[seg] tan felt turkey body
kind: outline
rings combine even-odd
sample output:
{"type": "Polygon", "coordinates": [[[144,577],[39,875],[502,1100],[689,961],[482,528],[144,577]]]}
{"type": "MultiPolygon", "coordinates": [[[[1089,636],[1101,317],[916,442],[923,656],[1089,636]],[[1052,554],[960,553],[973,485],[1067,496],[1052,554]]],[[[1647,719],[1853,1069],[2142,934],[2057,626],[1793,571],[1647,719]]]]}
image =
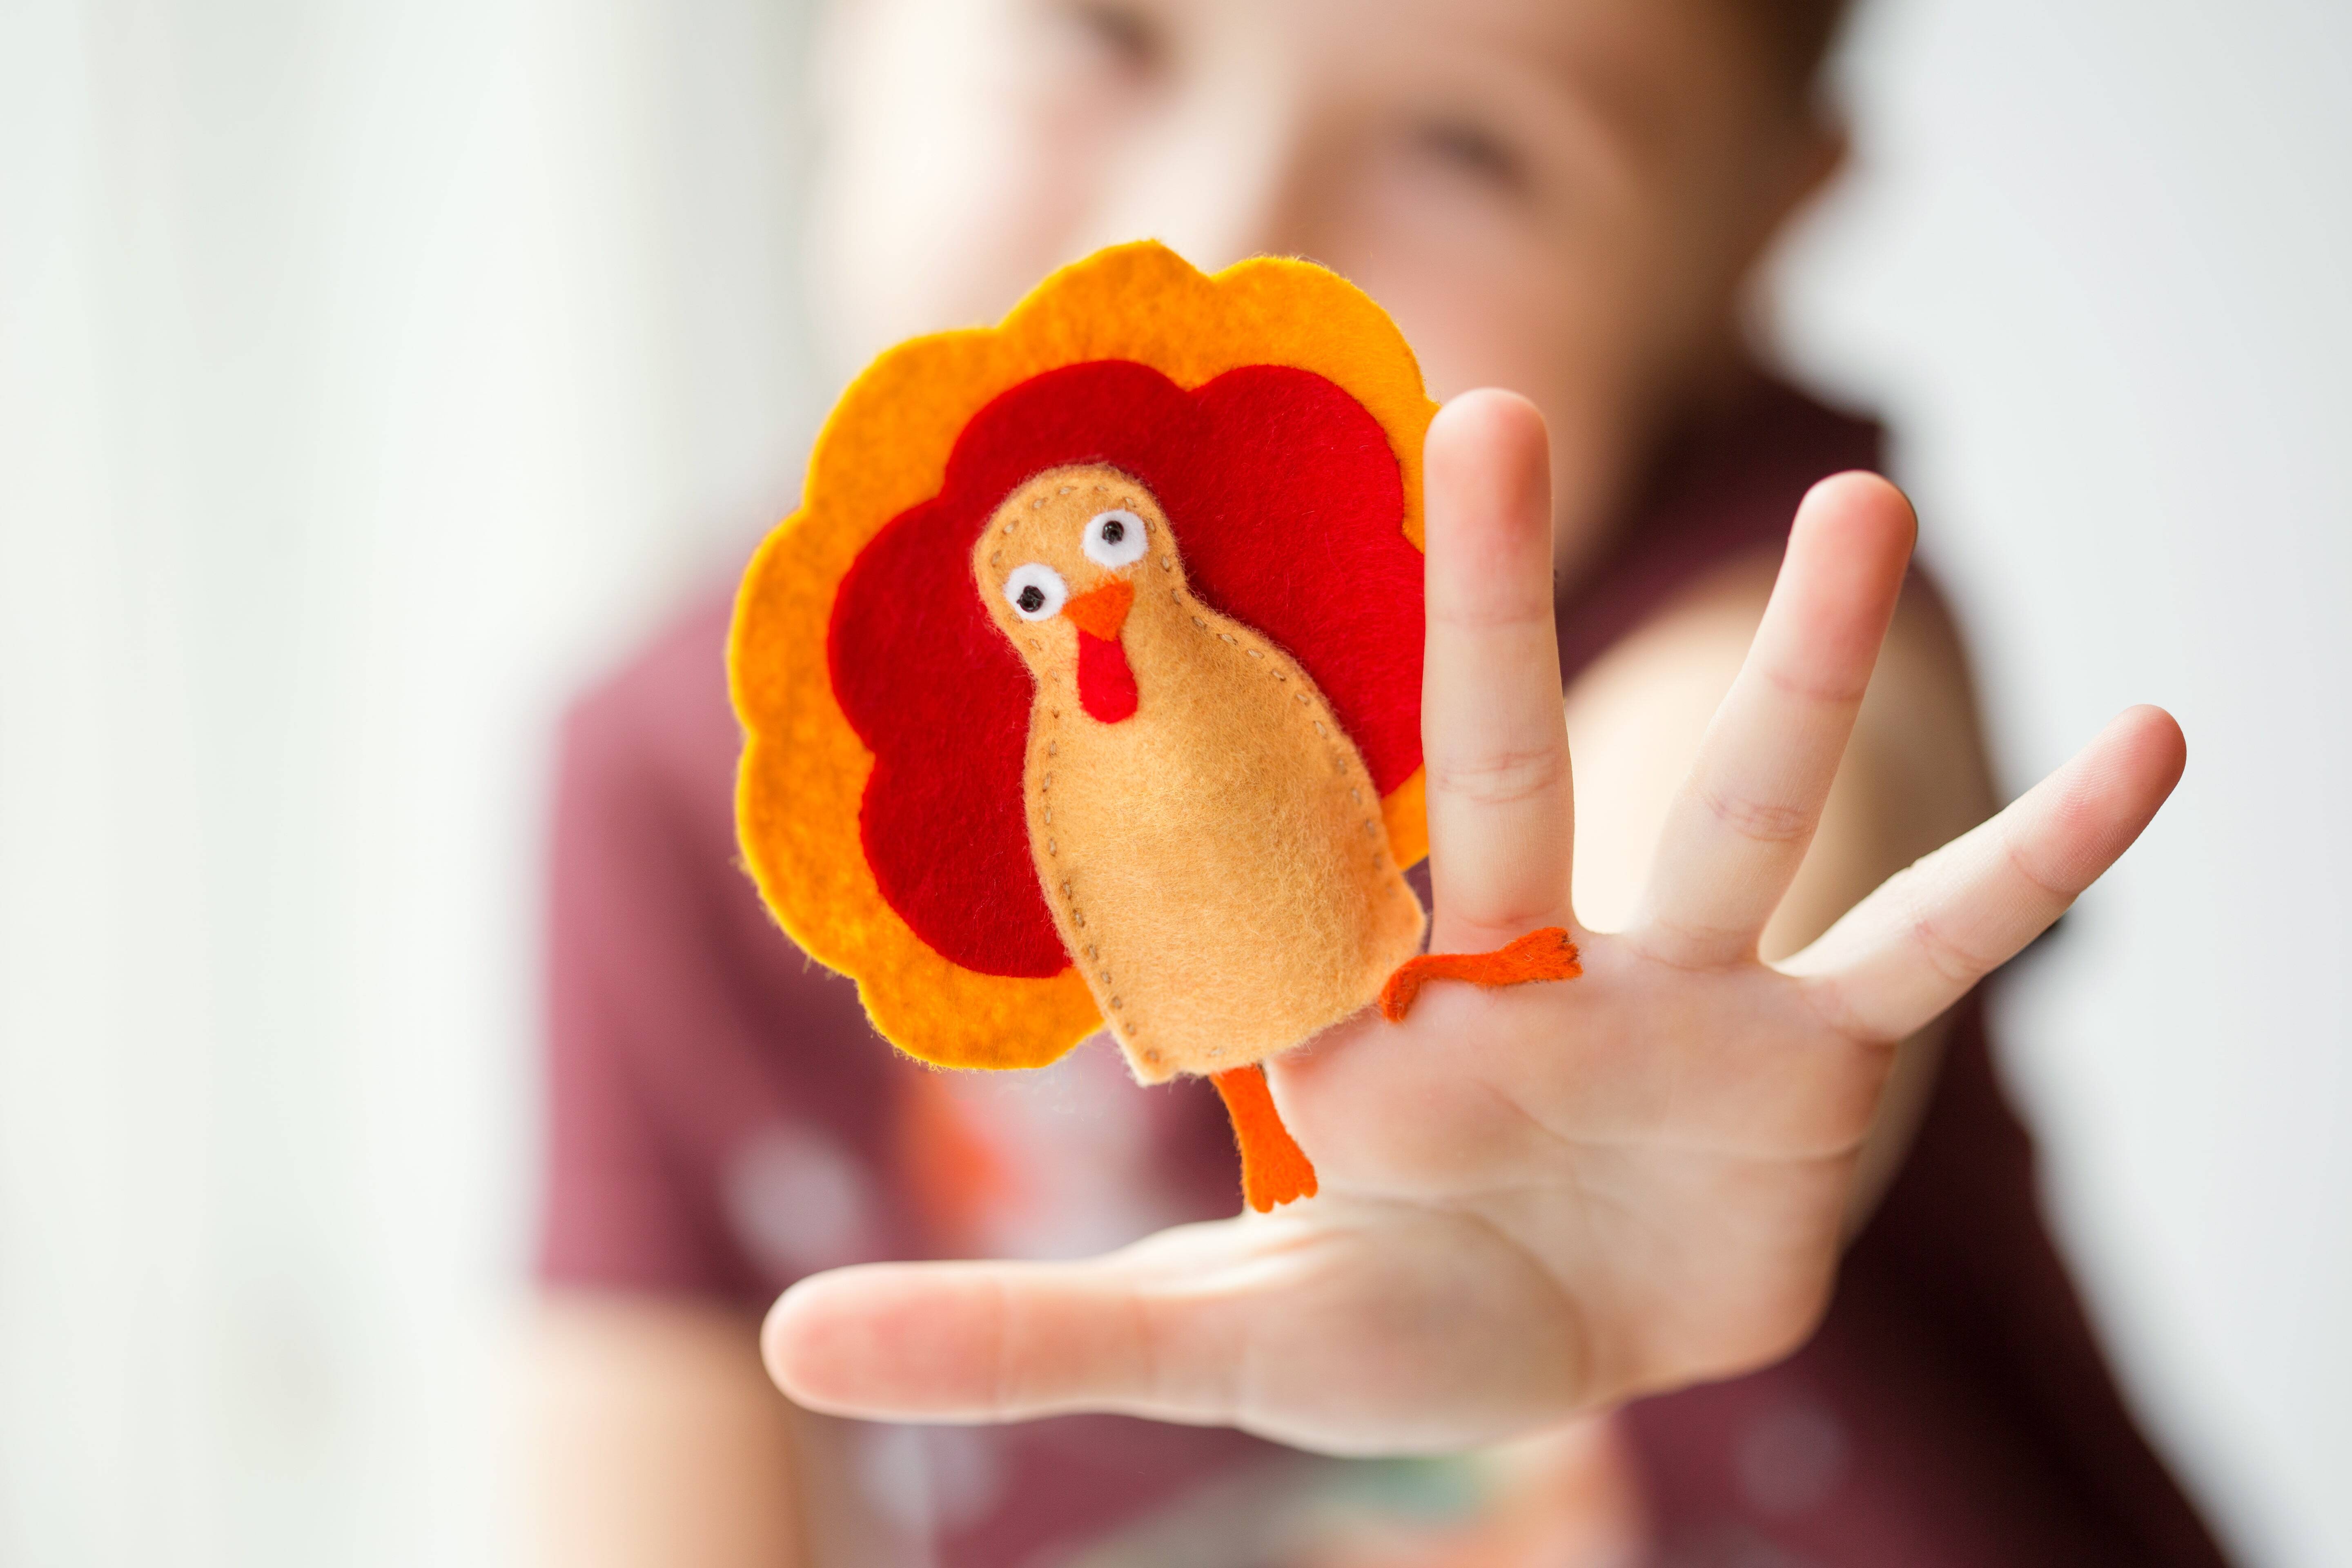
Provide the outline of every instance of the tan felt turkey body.
{"type": "Polygon", "coordinates": [[[990,613],[1037,679],[1023,779],[1033,854],[1057,928],[1140,1081],[1240,1068],[1287,1048],[1373,1002],[1389,973],[1419,952],[1425,917],[1389,849],[1378,794],[1358,751],[1298,664],[1250,627],[1209,609],[1192,595],[1164,516],[1150,491],[1117,469],[1097,465],[1055,469],[1030,481],[1000,506],[973,551],[974,577],[990,613]],[[1092,677],[1081,689],[1082,643],[1092,677]]]}

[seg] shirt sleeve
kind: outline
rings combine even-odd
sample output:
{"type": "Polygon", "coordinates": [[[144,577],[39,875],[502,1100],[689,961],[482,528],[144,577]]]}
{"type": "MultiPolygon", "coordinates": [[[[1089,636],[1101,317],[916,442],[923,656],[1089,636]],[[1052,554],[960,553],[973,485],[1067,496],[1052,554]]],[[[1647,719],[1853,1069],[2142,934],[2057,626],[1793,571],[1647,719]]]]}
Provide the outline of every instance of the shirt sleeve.
{"type": "Polygon", "coordinates": [[[703,1293],[725,1292],[732,1274],[706,1195],[661,1116],[638,1040],[658,1003],[659,970],[677,970],[646,949],[673,943],[679,902],[676,868],[665,868],[677,834],[631,722],[625,689],[607,689],[580,705],[567,719],[559,752],[551,851],[546,957],[546,1163],[539,1270],[551,1283],[703,1293]]]}

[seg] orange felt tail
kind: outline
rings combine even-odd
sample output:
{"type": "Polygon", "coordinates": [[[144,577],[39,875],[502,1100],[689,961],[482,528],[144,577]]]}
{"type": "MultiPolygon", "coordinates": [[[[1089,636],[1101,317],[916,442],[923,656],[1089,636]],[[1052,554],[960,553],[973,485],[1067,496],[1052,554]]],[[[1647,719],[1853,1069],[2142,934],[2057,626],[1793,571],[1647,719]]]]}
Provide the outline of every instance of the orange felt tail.
{"type": "Polygon", "coordinates": [[[1227,1108],[1240,1151],[1244,1195],[1250,1207],[1262,1213],[1299,1197],[1316,1195],[1318,1183],[1311,1163],[1281,1121],[1261,1067],[1255,1065],[1209,1075],[1227,1108]]]}
{"type": "Polygon", "coordinates": [[[1576,978],[1582,973],[1576,947],[1563,928],[1545,928],[1522,937],[1494,952],[1476,953],[1423,954],[1409,960],[1391,973],[1382,989],[1379,1005],[1383,1016],[1391,1023],[1402,1020],[1424,984],[1434,980],[1462,980],[1487,988],[1576,978]]]}

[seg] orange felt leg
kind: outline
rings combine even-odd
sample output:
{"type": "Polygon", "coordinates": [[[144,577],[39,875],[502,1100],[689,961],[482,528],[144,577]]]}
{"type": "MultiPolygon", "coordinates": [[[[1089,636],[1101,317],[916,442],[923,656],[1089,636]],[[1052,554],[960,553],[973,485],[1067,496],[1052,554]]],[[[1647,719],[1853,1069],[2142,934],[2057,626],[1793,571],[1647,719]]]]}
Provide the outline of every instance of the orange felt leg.
{"type": "Polygon", "coordinates": [[[1460,980],[1488,988],[1577,978],[1581,973],[1577,949],[1563,928],[1545,928],[1522,937],[1494,952],[1476,953],[1424,954],[1410,959],[1391,974],[1382,988],[1379,1006],[1387,1021],[1400,1022],[1408,1013],[1423,984],[1434,980],[1460,980]]]}
{"type": "Polygon", "coordinates": [[[1261,1067],[1254,1065],[1209,1075],[1227,1108],[1241,1154],[1244,1194],[1249,1206],[1261,1213],[1318,1191],[1314,1166],[1281,1121],[1261,1067]]]}

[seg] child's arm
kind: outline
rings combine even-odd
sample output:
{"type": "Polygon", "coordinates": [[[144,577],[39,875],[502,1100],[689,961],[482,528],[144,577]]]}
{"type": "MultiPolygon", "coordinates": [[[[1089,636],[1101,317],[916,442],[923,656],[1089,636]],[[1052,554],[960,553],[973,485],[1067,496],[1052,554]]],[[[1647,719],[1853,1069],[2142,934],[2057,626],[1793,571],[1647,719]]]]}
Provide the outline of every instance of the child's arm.
{"type": "Polygon", "coordinates": [[[739,1310],[682,1296],[559,1289],[542,1300],[530,1327],[522,1436],[528,1448],[530,1561],[551,1568],[792,1568],[812,1561],[797,1479],[803,1454],[793,1411],[758,1377],[751,1363],[751,1324],[739,1310]]]}
{"type": "MultiPolygon", "coordinates": [[[[1317,1160],[1323,1196],[1276,1215],[1181,1228],[1080,1265],[877,1265],[804,1280],[772,1312],[764,1337],[771,1371],[806,1405],[920,1420],[1001,1420],[1088,1407],[1241,1426],[1304,1446],[1347,1452],[1433,1450],[1482,1442],[1643,1393],[1757,1367],[1801,1343],[1826,1304],[1859,1163],[1897,1042],[1918,1032],[2046,926],[2137,837],[2180,773],[2184,744],[2168,715],[2138,709],[2011,807],[1884,886],[1777,969],[1757,956],[1812,840],[1895,606],[1914,531],[1909,508],[1884,481],[1848,476],[1808,497],[1754,642],[1665,815],[1644,889],[1620,935],[1579,931],[1584,978],[1495,992],[1433,984],[1402,1026],[1362,1020],[1270,1067],[1285,1118],[1317,1160]]],[[[1576,924],[1570,907],[1572,808],[1550,610],[1549,507],[1540,417],[1523,400],[1484,393],[1456,400],[1431,428],[1427,455],[1429,631],[1423,689],[1437,951],[1486,951],[1537,927],[1576,924]]]]}

